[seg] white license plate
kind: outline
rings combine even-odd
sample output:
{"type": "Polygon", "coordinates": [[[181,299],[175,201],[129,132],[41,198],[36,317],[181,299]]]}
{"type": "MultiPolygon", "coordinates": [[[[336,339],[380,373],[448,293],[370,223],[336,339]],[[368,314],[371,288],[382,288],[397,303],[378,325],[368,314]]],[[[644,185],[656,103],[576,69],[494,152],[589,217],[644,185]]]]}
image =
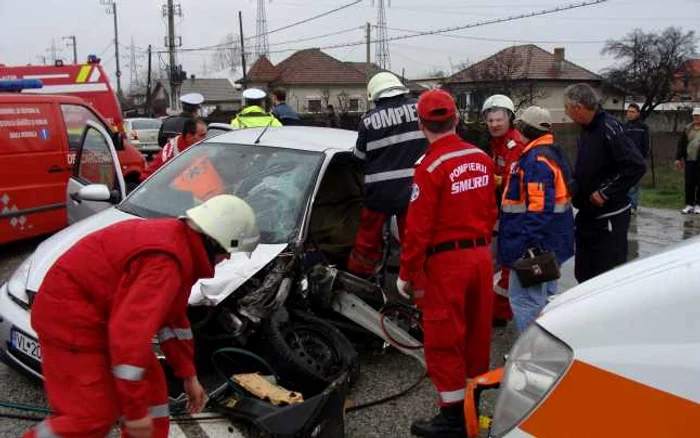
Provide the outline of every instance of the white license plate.
{"type": "Polygon", "coordinates": [[[41,353],[40,346],[38,340],[26,335],[25,334],[14,329],[11,329],[11,343],[14,348],[19,351],[37,360],[37,361],[41,361],[41,353]]]}

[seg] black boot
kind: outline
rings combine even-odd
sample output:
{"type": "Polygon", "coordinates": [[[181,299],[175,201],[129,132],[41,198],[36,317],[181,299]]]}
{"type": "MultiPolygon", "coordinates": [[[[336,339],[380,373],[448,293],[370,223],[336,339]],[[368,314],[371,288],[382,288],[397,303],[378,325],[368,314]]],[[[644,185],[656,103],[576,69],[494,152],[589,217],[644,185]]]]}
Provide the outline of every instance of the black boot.
{"type": "Polygon", "coordinates": [[[450,406],[441,408],[440,413],[430,420],[418,420],[413,422],[411,426],[411,433],[416,436],[430,438],[434,437],[438,438],[463,438],[467,437],[465,426],[464,412],[462,403],[450,406]]]}

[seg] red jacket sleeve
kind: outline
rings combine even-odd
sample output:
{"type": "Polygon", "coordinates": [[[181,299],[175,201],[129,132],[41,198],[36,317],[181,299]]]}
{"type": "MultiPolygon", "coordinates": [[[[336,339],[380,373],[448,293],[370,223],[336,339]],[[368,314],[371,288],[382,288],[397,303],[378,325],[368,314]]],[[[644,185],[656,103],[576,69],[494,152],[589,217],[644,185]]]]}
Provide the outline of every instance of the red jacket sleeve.
{"type": "Polygon", "coordinates": [[[115,378],[118,401],[122,414],[127,421],[142,418],[148,414],[148,387],[143,378],[149,365],[153,362],[152,339],[166,320],[183,287],[180,263],[176,259],[164,253],[153,252],[135,258],[128,266],[122,278],[119,290],[114,299],[108,330],[109,347],[112,372],[115,378]]]}
{"type": "Polygon", "coordinates": [[[424,277],[424,264],[426,257],[426,252],[432,239],[439,198],[439,170],[430,174],[424,166],[419,166],[415,171],[413,191],[407,214],[405,236],[402,248],[399,278],[413,284],[414,289],[421,289],[425,286],[419,283],[424,277]]]}

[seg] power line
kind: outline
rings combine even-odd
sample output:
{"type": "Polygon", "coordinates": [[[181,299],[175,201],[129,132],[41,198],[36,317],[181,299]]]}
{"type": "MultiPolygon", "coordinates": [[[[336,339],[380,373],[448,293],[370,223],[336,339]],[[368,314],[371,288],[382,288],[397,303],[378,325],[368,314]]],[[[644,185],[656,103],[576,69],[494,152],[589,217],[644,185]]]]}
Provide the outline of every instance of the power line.
{"type": "MultiPolygon", "coordinates": [[[[405,35],[401,35],[388,38],[387,41],[403,40],[423,36],[436,35],[449,32],[485,26],[486,25],[502,23],[547,15],[568,10],[589,6],[600,4],[607,2],[609,0],[592,0],[560,7],[531,12],[502,18],[487,20],[465,25],[427,31],[418,31],[414,33],[405,35]]],[[[366,44],[366,41],[357,41],[341,44],[331,45],[323,47],[319,47],[319,49],[331,49],[366,44]]],[[[284,49],[286,50],[271,51],[270,54],[287,52],[295,49],[284,49]]]]}
{"type": "MultiPolygon", "coordinates": [[[[524,40],[515,39],[497,38],[478,37],[461,35],[441,34],[437,34],[437,36],[461,39],[481,41],[517,43],[521,43],[525,44],[529,43],[538,44],[598,44],[605,43],[605,40],[590,40],[586,41],[576,40],[524,40]]],[[[410,30],[412,29],[388,28],[388,30],[404,32],[419,33],[421,31],[410,30]]]]}
{"type": "Polygon", "coordinates": [[[342,34],[364,29],[364,26],[358,26],[334,32],[315,36],[308,37],[277,43],[269,44],[270,47],[275,46],[286,45],[294,43],[309,41],[342,34]]]}

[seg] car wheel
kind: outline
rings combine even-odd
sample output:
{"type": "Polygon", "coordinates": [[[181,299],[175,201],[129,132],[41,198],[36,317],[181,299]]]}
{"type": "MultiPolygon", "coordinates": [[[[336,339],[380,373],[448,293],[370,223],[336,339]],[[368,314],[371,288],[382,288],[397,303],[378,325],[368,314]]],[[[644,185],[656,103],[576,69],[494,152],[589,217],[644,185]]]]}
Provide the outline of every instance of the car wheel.
{"type": "Polygon", "coordinates": [[[284,323],[277,322],[272,317],[263,328],[265,358],[283,381],[291,387],[305,394],[314,394],[323,390],[343,373],[349,373],[349,384],[355,380],[359,372],[356,350],[347,338],[334,327],[325,321],[311,317],[313,321],[296,317],[284,323]]]}

